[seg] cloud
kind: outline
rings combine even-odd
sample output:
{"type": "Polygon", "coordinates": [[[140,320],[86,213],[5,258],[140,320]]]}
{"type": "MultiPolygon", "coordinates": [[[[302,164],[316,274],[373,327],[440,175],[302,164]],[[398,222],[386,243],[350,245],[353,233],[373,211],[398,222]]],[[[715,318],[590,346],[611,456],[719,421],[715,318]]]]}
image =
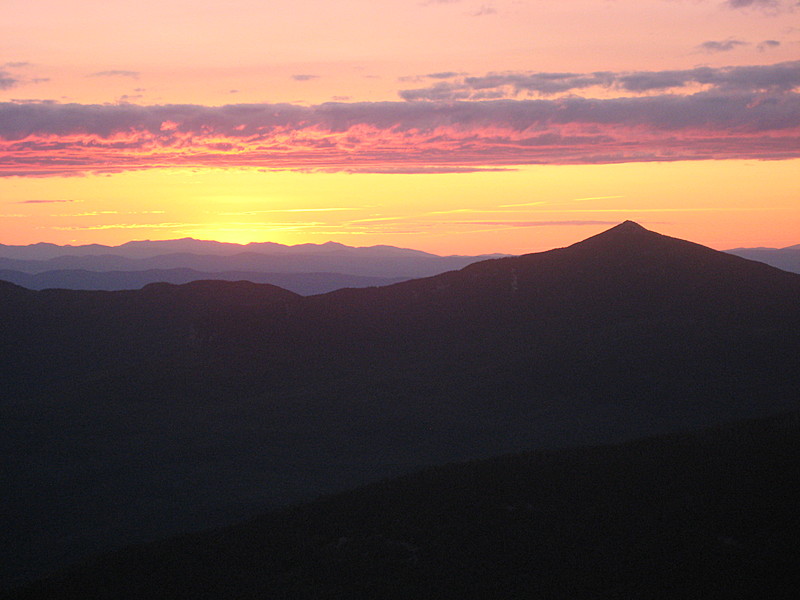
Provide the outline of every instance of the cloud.
{"type": "Polygon", "coordinates": [[[798,85],[789,75],[753,67],[754,71],[724,72],[723,82],[710,91],[683,96],[675,94],[630,97],[426,102],[374,102],[328,103],[311,106],[286,104],[174,105],[0,104],[0,175],[53,175],[175,167],[258,168],[274,170],[337,171],[356,173],[453,173],[536,164],[580,164],[717,159],[783,159],[800,157],[800,94],[787,90],[798,85]]]}
{"type": "Polygon", "coordinates": [[[507,221],[461,221],[450,224],[512,227],[540,227],[563,226],[585,226],[616,225],[620,221],[584,220],[548,221],[516,221],[511,220],[507,221]]]}
{"type": "Polygon", "coordinates": [[[576,73],[566,72],[514,72],[492,73],[482,76],[462,77],[445,81],[438,81],[428,87],[398,91],[400,97],[408,101],[478,100],[515,97],[521,94],[549,96],[579,91],[594,87],[638,94],[701,86],[724,91],[738,90],[744,92],[776,92],[789,91],[800,86],[800,61],[792,61],[769,65],[724,67],[717,68],[705,67],[683,70],[576,73]]]}
{"type": "Polygon", "coordinates": [[[25,200],[16,202],[19,204],[41,204],[62,203],[69,203],[74,202],[74,200],[60,199],[54,200],[25,200]]]}
{"type": "Polygon", "coordinates": [[[493,6],[489,5],[483,5],[474,11],[469,14],[472,16],[484,16],[497,14],[497,10],[493,6]]]}
{"type": "Polygon", "coordinates": [[[362,209],[358,207],[324,207],[322,208],[303,208],[281,209],[271,209],[229,212],[220,212],[216,214],[227,216],[248,216],[260,214],[290,213],[307,212],[314,213],[348,211],[357,211],[362,209]]]}
{"type": "Polygon", "coordinates": [[[775,15],[780,13],[793,11],[800,3],[796,0],[725,0],[723,5],[732,10],[743,9],[754,9],[759,10],[768,14],[775,15]]]}
{"type": "Polygon", "coordinates": [[[457,72],[450,71],[443,72],[439,72],[426,74],[425,77],[435,79],[448,79],[459,76],[465,74],[457,72]]]}
{"type": "Polygon", "coordinates": [[[9,73],[0,69],[0,90],[10,89],[20,84],[20,80],[14,77],[9,73]]]}
{"type": "Polygon", "coordinates": [[[500,172],[517,170],[509,167],[484,167],[462,166],[433,166],[420,165],[416,166],[374,166],[338,168],[334,170],[354,174],[458,174],[484,172],[500,172]]]}
{"type": "Polygon", "coordinates": [[[50,80],[49,78],[31,78],[29,77],[21,78],[10,73],[5,69],[18,69],[32,66],[33,63],[18,61],[16,62],[8,62],[0,65],[0,90],[10,89],[20,85],[33,83],[34,84],[46,82],[50,80]]]}
{"type": "Polygon", "coordinates": [[[120,103],[126,103],[139,100],[144,96],[141,94],[124,94],[119,97],[117,101],[120,103]]]}
{"type": "Polygon", "coordinates": [[[49,99],[36,99],[26,98],[24,99],[11,99],[10,102],[16,104],[24,105],[25,104],[33,104],[37,105],[44,104],[58,104],[57,100],[49,99]]]}
{"type": "Polygon", "coordinates": [[[779,47],[781,44],[781,42],[776,40],[764,40],[757,45],[757,49],[761,52],[779,47]]]}
{"type": "Polygon", "coordinates": [[[71,231],[110,230],[119,229],[172,229],[188,227],[199,227],[204,224],[198,223],[175,222],[164,222],[160,223],[122,223],[95,225],[87,225],[51,226],[51,228],[56,230],[71,231]]]}
{"type": "Polygon", "coordinates": [[[307,81],[317,79],[319,78],[319,75],[307,74],[294,74],[296,75],[292,75],[292,79],[296,80],[297,81],[307,81]]]}
{"type": "Polygon", "coordinates": [[[140,75],[139,71],[123,70],[106,70],[89,74],[87,77],[125,77],[129,78],[138,79],[140,75]]]}
{"type": "Polygon", "coordinates": [[[748,45],[746,42],[734,39],[730,39],[722,41],[707,41],[700,44],[696,47],[699,51],[707,53],[715,53],[731,51],[739,47],[748,45]]]}
{"type": "Polygon", "coordinates": [[[780,6],[781,2],[778,0],[727,0],[723,3],[731,9],[747,8],[754,7],[767,8],[771,9],[780,6]]]}

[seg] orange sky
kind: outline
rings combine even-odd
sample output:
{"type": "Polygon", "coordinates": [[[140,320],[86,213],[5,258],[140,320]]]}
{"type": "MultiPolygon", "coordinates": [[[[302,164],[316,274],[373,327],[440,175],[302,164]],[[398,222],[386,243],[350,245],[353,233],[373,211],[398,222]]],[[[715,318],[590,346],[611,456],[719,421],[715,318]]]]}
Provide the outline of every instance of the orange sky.
{"type": "Polygon", "coordinates": [[[653,229],[722,249],[740,246],[783,246],[800,243],[800,11],[793,0],[545,0],[294,1],[82,0],[6,1],[0,29],[0,243],[121,243],[133,239],[167,239],[187,236],[228,241],[322,242],[332,240],[352,245],[393,244],[441,253],[528,252],[568,244],[629,218],[653,229]]]}

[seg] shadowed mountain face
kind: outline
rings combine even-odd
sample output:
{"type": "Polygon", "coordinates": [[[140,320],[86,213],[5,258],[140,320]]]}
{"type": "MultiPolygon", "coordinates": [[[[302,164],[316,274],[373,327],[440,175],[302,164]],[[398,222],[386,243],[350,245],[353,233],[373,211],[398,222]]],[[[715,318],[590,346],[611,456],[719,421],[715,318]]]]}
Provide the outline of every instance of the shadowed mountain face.
{"type": "Polygon", "coordinates": [[[18,600],[51,599],[199,598],[394,599],[398,600],[515,598],[586,599],[609,598],[792,598],[796,576],[800,522],[795,516],[800,487],[787,484],[797,480],[800,422],[796,414],[696,432],[648,439],[622,445],[529,453],[442,467],[267,514],[229,528],[172,539],[107,555],[33,586],[15,596],[18,600]]]}
{"type": "Polygon", "coordinates": [[[306,298],[272,286],[237,282],[198,282],[181,286],[158,284],[127,292],[32,291],[0,283],[0,347],[4,388],[0,421],[7,508],[18,517],[0,546],[17,549],[23,539],[33,539],[33,549],[17,550],[4,561],[8,578],[39,572],[83,554],[188,529],[224,523],[257,510],[429,465],[514,451],[617,441],[794,409],[800,381],[800,276],[648,231],[628,222],[565,249],[475,263],[461,270],[379,288],[348,289],[306,298]]]}

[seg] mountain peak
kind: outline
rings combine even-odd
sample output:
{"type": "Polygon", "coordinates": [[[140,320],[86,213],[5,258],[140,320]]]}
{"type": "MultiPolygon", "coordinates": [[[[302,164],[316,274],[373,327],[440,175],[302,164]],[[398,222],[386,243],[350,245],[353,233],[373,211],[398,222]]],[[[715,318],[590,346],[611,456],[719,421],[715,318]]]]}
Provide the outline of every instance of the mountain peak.
{"type": "Polygon", "coordinates": [[[595,247],[599,245],[605,247],[609,245],[614,246],[621,246],[628,247],[632,244],[636,245],[644,242],[658,239],[662,240],[666,237],[652,231],[631,220],[627,220],[600,233],[585,239],[572,245],[579,247],[595,247]]]}
{"type": "Polygon", "coordinates": [[[646,228],[631,220],[627,220],[612,228],[612,230],[625,231],[646,231],[646,228]]]}
{"type": "Polygon", "coordinates": [[[622,234],[629,235],[633,234],[633,235],[645,233],[654,234],[656,233],[649,230],[632,220],[627,220],[608,229],[593,237],[608,236],[617,236],[622,234]]]}

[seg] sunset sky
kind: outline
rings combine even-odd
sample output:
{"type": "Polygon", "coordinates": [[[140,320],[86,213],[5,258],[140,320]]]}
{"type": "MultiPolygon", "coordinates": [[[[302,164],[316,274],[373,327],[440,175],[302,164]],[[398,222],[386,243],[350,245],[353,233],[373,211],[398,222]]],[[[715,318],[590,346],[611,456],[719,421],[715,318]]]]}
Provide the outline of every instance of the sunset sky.
{"type": "Polygon", "coordinates": [[[445,254],[524,253],[570,244],[629,218],[654,230],[719,248],[800,245],[800,3],[796,0],[317,0],[3,0],[0,27],[0,243],[118,244],[131,240],[191,237],[236,242],[389,244],[445,254]]]}

